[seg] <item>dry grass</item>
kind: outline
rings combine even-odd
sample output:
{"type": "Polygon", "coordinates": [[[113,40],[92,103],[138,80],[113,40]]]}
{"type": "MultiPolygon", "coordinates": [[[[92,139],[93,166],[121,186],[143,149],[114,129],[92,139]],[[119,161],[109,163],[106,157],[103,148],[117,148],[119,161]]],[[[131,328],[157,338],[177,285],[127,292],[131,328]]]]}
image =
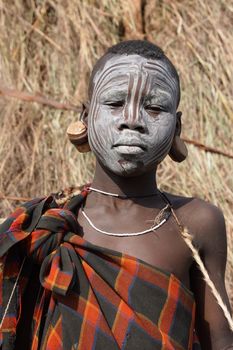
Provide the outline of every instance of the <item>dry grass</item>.
{"type": "MultiPolygon", "coordinates": [[[[227,1],[203,0],[163,1],[147,0],[142,14],[137,11],[131,12],[132,3],[140,5],[140,1],[92,0],[40,0],[14,1],[0,0],[0,85],[6,86],[33,93],[40,92],[64,102],[68,101],[78,106],[85,100],[88,77],[93,64],[106,48],[124,38],[147,38],[161,46],[172,60],[180,72],[182,87],[182,100],[180,108],[183,112],[184,135],[209,145],[228,151],[232,148],[232,129],[233,113],[231,76],[232,72],[233,39],[230,31],[232,20],[232,4],[227,1]]],[[[0,194],[29,197],[39,196],[91,180],[94,161],[90,155],[79,155],[68,142],[65,132],[69,122],[77,118],[76,113],[46,108],[41,105],[23,102],[15,99],[5,99],[0,97],[0,194]]],[[[159,182],[162,188],[180,194],[197,196],[214,203],[223,209],[226,219],[228,234],[229,252],[226,281],[228,290],[233,304],[233,193],[232,160],[224,157],[203,152],[193,146],[189,146],[189,159],[181,165],[175,165],[168,159],[159,168],[159,182]]],[[[0,216],[4,216],[16,206],[14,201],[1,200],[0,216]]]]}

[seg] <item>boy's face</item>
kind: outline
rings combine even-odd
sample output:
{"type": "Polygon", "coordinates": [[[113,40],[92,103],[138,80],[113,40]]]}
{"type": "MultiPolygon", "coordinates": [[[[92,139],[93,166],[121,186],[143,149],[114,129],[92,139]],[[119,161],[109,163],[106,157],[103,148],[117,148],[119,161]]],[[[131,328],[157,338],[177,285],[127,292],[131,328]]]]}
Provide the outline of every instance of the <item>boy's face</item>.
{"type": "Polygon", "coordinates": [[[117,175],[124,176],[136,176],[151,170],[157,166],[169,152],[176,128],[176,108],[178,96],[178,84],[164,61],[147,59],[137,55],[122,56],[114,55],[107,59],[100,70],[94,76],[92,93],[88,118],[88,136],[90,146],[100,163],[106,168],[117,175]]]}

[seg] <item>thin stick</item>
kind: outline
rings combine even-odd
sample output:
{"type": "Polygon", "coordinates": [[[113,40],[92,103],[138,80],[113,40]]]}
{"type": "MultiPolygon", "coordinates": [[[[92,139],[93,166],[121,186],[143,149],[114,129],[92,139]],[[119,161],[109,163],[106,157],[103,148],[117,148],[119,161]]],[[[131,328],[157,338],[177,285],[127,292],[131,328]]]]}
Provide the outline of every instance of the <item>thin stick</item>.
{"type": "Polygon", "coordinates": [[[15,98],[23,101],[30,102],[34,102],[48,106],[56,109],[69,110],[80,112],[80,108],[79,108],[72,104],[59,102],[53,99],[49,99],[46,97],[40,94],[36,94],[36,95],[26,92],[17,90],[18,89],[11,89],[0,85],[0,96],[7,97],[15,98]]]}
{"type": "MultiPolygon", "coordinates": [[[[74,111],[80,113],[81,109],[74,105],[69,103],[65,103],[59,102],[53,99],[50,99],[40,94],[35,95],[24,91],[20,91],[16,89],[11,89],[7,87],[4,87],[0,85],[0,96],[14,98],[24,101],[29,102],[33,102],[45,105],[55,109],[68,110],[74,111]]],[[[191,144],[207,152],[218,154],[229,158],[233,159],[233,154],[231,154],[213,147],[204,144],[186,137],[182,137],[182,140],[189,144],[191,144]]]]}
{"type": "Polygon", "coordinates": [[[189,232],[187,228],[182,226],[180,222],[173,209],[174,208],[171,208],[172,214],[179,228],[180,233],[182,236],[185,242],[190,249],[192,253],[193,257],[197,264],[201,272],[206,283],[209,287],[218,304],[222,310],[231,330],[233,331],[233,320],[231,315],[221,296],[210,277],[208,272],[200,256],[198,251],[195,246],[194,246],[192,241],[193,237],[192,236],[189,232]]]}
{"type": "Polygon", "coordinates": [[[20,197],[10,196],[0,195],[0,199],[4,199],[8,200],[17,201],[23,202],[32,200],[32,198],[24,197],[20,197]]]}
{"type": "Polygon", "coordinates": [[[101,42],[107,47],[109,46],[107,42],[104,38],[104,36],[99,29],[97,25],[96,25],[91,17],[87,11],[85,11],[85,16],[86,18],[89,22],[100,41],[101,42]]]}
{"type": "Polygon", "coordinates": [[[204,144],[194,140],[186,138],[187,137],[182,137],[182,140],[187,143],[191,144],[205,151],[206,152],[208,152],[222,155],[229,158],[233,159],[233,154],[228,153],[223,151],[210,146],[208,146],[204,144]]]}

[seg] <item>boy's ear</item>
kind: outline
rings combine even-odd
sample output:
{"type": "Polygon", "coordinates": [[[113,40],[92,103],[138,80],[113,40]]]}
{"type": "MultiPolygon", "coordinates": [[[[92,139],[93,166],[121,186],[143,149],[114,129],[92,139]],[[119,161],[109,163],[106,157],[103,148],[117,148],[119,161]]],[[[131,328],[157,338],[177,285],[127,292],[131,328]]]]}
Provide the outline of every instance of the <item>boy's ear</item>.
{"type": "Polygon", "coordinates": [[[67,129],[67,134],[70,141],[76,148],[79,152],[84,153],[89,152],[90,148],[88,142],[88,130],[87,132],[88,124],[88,120],[89,104],[87,103],[82,105],[82,109],[79,120],[73,123],[71,123],[67,129]]]}
{"type": "Polygon", "coordinates": [[[86,127],[87,129],[88,125],[88,117],[90,104],[91,103],[87,102],[82,104],[82,108],[80,116],[80,121],[83,122],[83,123],[86,127]]]}
{"type": "Polygon", "coordinates": [[[188,151],[186,146],[184,142],[180,137],[181,131],[181,121],[182,111],[181,113],[180,111],[176,113],[176,120],[177,118],[176,124],[176,128],[173,141],[171,148],[169,152],[169,157],[170,155],[171,159],[177,162],[181,162],[185,160],[188,154],[188,151]]]}

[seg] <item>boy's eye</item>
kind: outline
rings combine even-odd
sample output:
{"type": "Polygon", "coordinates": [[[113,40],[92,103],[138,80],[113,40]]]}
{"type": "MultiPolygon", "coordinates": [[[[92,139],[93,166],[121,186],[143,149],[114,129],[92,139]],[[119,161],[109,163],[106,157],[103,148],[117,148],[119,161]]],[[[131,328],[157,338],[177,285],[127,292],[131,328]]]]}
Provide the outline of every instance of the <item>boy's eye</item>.
{"type": "Polygon", "coordinates": [[[154,105],[149,105],[145,106],[145,109],[149,112],[156,114],[159,114],[162,110],[162,108],[158,106],[154,105]]]}
{"type": "Polygon", "coordinates": [[[125,103],[125,101],[121,100],[123,101],[113,101],[105,102],[105,105],[109,106],[113,108],[115,107],[115,108],[119,107],[123,107],[125,103]]]}

